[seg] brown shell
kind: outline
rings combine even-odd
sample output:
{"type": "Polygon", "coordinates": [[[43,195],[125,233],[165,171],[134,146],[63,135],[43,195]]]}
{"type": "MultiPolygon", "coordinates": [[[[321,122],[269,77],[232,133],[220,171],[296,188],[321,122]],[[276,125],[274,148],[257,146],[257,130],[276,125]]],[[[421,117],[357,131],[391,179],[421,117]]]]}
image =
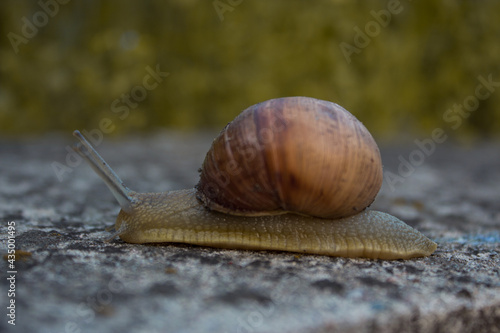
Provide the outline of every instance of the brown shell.
{"type": "Polygon", "coordinates": [[[355,214],[363,210],[372,203],[382,184],[382,166],[379,150],[371,134],[352,114],[337,104],[306,97],[285,97],[266,101],[249,107],[226,126],[214,141],[204,161],[197,189],[198,198],[210,209],[236,215],[262,215],[280,213],[287,211],[324,218],[337,218],[355,214]]]}

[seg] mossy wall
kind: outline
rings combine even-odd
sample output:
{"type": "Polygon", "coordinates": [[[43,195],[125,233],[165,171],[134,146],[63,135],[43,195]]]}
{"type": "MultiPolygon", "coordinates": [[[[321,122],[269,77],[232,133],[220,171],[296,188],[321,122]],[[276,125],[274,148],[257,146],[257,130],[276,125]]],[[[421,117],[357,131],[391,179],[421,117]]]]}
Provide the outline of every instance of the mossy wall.
{"type": "Polygon", "coordinates": [[[98,128],[103,118],[111,121],[113,133],[143,132],[161,127],[192,129],[211,127],[220,128],[246,107],[271,98],[296,95],[310,96],[339,103],[356,115],[379,138],[398,135],[429,135],[438,126],[452,136],[463,138],[491,137],[500,133],[500,1],[298,1],[230,0],[110,1],[42,0],[38,1],[5,1],[0,12],[0,134],[15,135],[98,128]]]}

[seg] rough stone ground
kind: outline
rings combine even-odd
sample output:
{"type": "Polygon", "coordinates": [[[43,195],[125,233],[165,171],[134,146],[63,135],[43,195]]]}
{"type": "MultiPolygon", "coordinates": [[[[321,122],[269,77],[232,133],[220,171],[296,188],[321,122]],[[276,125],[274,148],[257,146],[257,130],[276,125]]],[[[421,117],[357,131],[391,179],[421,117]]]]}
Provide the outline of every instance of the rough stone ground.
{"type": "MultiPolygon", "coordinates": [[[[6,311],[8,283],[5,277],[1,280],[0,306],[2,310],[0,331],[31,332],[355,332],[500,332],[500,144],[482,143],[465,150],[451,145],[442,145],[393,190],[385,183],[373,207],[394,214],[420,230],[440,245],[430,258],[390,261],[338,258],[278,252],[223,250],[179,244],[147,245],[127,244],[117,239],[105,243],[108,234],[104,229],[112,225],[119,208],[105,186],[86,165],[79,165],[60,182],[51,167],[53,161],[64,163],[67,153],[64,147],[73,140],[69,134],[22,142],[0,141],[0,208],[2,252],[6,253],[7,221],[16,221],[16,250],[27,251],[16,260],[16,326],[7,325],[6,311]]],[[[197,183],[197,170],[211,141],[211,135],[198,134],[163,133],[144,138],[132,137],[115,141],[107,138],[98,149],[130,188],[140,191],[160,191],[190,187],[197,183]]],[[[385,170],[397,173],[399,155],[407,159],[416,147],[411,144],[404,147],[381,147],[385,170]]],[[[6,277],[7,261],[2,260],[2,275],[6,277]]]]}

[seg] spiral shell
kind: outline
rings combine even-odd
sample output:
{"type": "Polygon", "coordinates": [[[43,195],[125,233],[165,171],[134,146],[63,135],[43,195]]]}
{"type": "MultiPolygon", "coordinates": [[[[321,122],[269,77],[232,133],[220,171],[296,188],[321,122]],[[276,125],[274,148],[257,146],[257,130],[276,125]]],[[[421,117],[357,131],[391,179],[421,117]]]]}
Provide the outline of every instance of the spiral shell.
{"type": "Polygon", "coordinates": [[[236,215],[259,215],[278,214],[288,212],[332,219],[353,215],[363,210],[372,203],[382,184],[382,167],[379,149],[370,133],[352,114],[337,104],[308,97],[285,97],[266,101],[249,107],[223,129],[214,140],[201,168],[200,181],[196,187],[198,199],[209,209],[236,215]]]}

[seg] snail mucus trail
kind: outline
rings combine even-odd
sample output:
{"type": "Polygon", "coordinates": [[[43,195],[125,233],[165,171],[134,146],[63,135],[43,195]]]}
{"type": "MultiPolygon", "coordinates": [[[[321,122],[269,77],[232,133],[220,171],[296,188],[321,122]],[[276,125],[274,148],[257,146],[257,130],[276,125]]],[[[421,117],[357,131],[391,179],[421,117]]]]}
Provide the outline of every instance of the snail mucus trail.
{"type": "Polygon", "coordinates": [[[383,212],[366,209],[373,201],[382,184],[382,166],[379,150],[370,133],[353,115],[337,104],[306,97],[284,97],[263,102],[248,108],[226,126],[212,144],[201,169],[200,181],[195,188],[157,193],[138,193],[128,189],[115,173],[78,130],[73,133],[80,141],[74,147],[88,162],[109,188],[121,206],[115,225],[114,237],[118,236],[125,242],[142,243],[175,242],[230,249],[273,250],[334,256],[388,259],[404,259],[427,256],[434,252],[437,245],[422,234],[395,217],[383,212]],[[238,172],[229,172],[229,179],[219,176],[229,164],[238,168],[238,172]],[[261,132],[272,132],[272,140],[265,139],[261,132]]]}

